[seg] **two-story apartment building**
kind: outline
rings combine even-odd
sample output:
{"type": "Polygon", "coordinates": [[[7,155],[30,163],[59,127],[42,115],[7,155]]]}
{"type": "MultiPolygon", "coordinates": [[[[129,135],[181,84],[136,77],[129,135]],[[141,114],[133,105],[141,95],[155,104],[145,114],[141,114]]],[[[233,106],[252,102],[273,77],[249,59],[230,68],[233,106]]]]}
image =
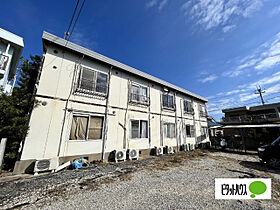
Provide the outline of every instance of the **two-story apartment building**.
{"type": "Polygon", "coordinates": [[[12,89],[12,85],[8,83],[14,78],[16,71],[17,66],[22,52],[23,46],[24,48],[23,38],[16,35],[1,28],[0,29],[0,87],[3,88],[4,92],[9,93],[11,93],[12,89]]]}
{"type": "Polygon", "coordinates": [[[271,103],[273,104],[268,104],[256,106],[249,107],[249,106],[236,107],[222,110],[225,115],[222,119],[221,124],[225,126],[223,126],[224,136],[230,138],[236,137],[235,142],[239,139],[243,142],[243,146],[250,149],[256,149],[261,144],[269,143],[271,142],[280,135],[280,103],[271,103]]]}
{"type": "Polygon", "coordinates": [[[40,101],[42,105],[35,108],[32,113],[30,121],[30,130],[23,147],[21,162],[36,159],[34,160],[57,157],[62,160],[85,156],[92,160],[107,160],[110,153],[115,150],[138,149],[142,151],[140,155],[149,154],[152,148],[162,146],[171,146],[176,150],[183,144],[196,144],[209,141],[207,132],[206,105],[207,99],[114,60],[48,33],[43,32],[43,64],[39,75],[36,99],[40,101]]]}

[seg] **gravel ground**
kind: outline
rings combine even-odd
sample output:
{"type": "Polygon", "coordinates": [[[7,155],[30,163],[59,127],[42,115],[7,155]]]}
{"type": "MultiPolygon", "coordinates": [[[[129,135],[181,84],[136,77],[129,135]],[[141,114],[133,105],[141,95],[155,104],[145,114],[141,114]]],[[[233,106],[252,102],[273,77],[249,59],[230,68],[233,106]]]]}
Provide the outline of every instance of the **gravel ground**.
{"type": "MultiPolygon", "coordinates": [[[[28,184],[40,183],[44,185],[44,181],[50,182],[56,180],[57,185],[53,185],[53,191],[44,196],[42,195],[33,202],[29,201],[28,205],[18,206],[19,208],[30,209],[137,209],[232,209],[280,209],[280,181],[279,176],[280,172],[271,170],[259,164],[256,156],[217,152],[195,151],[187,154],[183,153],[156,158],[110,165],[100,166],[90,169],[73,172],[74,171],[67,171],[63,173],[53,175],[54,178],[46,176],[39,177],[35,179],[18,182],[28,184]],[[268,177],[273,179],[273,183],[272,200],[215,200],[214,195],[214,178],[227,178],[243,177],[268,177]],[[70,180],[68,184],[63,182],[65,176],[70,180]],[[59,191],[59,186],[64,186],[63,190],[59,191]],[[76,176],[76,179],[71,178],[71,175],[76,176]],[[73,180],[76,180],[75,185],[73,180]]],[[[16,187],[12,188],[16,183],[10,183],[10,188],[4,187],[4,193],[18,188],[16,187]]],[[[8,206],[9,202],[5,203],[4,207],[14,207],[8,206]]],[[[19,201],[22,196],[18,196],[19,201]]]]}

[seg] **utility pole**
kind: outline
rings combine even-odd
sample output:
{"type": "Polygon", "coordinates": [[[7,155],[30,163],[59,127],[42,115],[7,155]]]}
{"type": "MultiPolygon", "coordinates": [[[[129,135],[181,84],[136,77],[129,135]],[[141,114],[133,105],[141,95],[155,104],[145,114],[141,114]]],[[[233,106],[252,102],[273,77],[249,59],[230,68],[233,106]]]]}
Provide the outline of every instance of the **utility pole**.
{"type": "Polygon", "coordinates": [[[257,86],[257,92],[256,90],[255,94],[259,94],[261,99],[262,105],[266,104],[265,103],[263,97],[263,95],[261,94],[265,93],[265,91],[261,89],[261,86],[257,86]]]}

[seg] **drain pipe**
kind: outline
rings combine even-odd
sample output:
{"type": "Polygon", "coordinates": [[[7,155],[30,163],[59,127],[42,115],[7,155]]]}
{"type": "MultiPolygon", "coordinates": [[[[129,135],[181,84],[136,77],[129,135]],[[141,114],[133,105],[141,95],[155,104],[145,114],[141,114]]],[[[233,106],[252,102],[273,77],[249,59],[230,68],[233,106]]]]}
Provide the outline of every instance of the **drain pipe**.
{"type": "Polygon", "coordinates": [[[105,117],[105,126],[103,143],[102,150],[102,160],[103,162],[105,158],[106,144],[107,139],[108,125],[108,120],[109,104],[110,88],[111,74],[113,67],[112,65],[109,70],[108,77],[108,85],[107,98],[106,102],[105,117]]]}
{"type": "Polygon", "coordinates": [[[175,131],[176,136],[177,150],[178,153],[179,149],[179,145],[178,130],[178,122],[177,113],[176,98],[177,95],[175,91],[174,95],[175,103],[174,101],[175,109],[175,129],[176,133],[175,131]]]}
{"type": "Polygon", "coordinates": [[[181,130],[182,128],[181,137],[181,144],[184,143],[182,144],[186,144],[186,139],[184,135],[184,126],[183,111],[184,111],[182,107],[183,101],[183,99],[181,99],[180,107],[181,109],[181,130]]]}
{"type": "Polygon", "coordinates": [[[130,98],[130,88],[131,82],[128,78],[128,82],[127,86],[128,84],[127,89],[128,87],[127,96],[127,101],[125,113],[124,125],[124,129],[123,144],[123,149],[127,149],[127,144],[129,148],[129,141],[126,139],[128,139],[127,136],[127,117],[128,109],[130,98]]]}

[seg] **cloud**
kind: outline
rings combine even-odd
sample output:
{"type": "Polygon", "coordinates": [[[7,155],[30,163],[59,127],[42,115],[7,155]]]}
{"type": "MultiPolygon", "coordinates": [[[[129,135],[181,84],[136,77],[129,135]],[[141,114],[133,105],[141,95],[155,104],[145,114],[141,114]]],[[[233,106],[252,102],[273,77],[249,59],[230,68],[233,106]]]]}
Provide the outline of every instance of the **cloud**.
{"type": "Polygon", "coordinates": [[[168,0],[164,0],[160,2],[158,9],[161,10],[162,10],[162,9],[168,2],[168,0]]]}
{"type": "Polygon", "coordinates": [[[260,85],[263,87],[267,87],[265,90],[264,97],[265,101],[271,103],[279,100],[280,96],[274,96],[280,92],[280,71],[272,75],[273,76],[266,77],[254,82],[244,84],[237,87],[237,89],[232,90],[225,92],[221,92],[216,94],[212,96],[206,97],[209,99],[208,108],[208,112],[213,115],[225,108],[243,106],[248,105],[252,106],[260,104],[259,95],[255,94],[256,86],[260,85]],[[275,95],[272,97],[269,95],[275,95]]]}
{"type": "Polygon", "coordinates": [[[200,79],[198,80],[203,83],[210,82],[211,82],[217,79],[218,77],[216,75],[212,74],[208,76],[200,79]]]}
{"type": "Polygon", "coordinates": [[[280,64],[280,32],[275,35],[269,40],[265,42],[252,51],[253,52],[242,59],[239,60],[236,65],[232,70],[227,71],[222,74],[222,76],[229,77],[235,77],[239,76],[244,73],[249,71],[256,70],[258,74],[260,74],[264,71],[277,65],[280,64]]]}
{"type": "Polygon", "coordinates": [[[280,55],[278,55],[274,56],[268,57],[264,59],[257,65],[255,67],[256,70],[264,70],[272,67],[278,64],[279,62],[280,64],[280,55]]]}
{"type": "Polygon", "coordinates": [[[222,29],[224,33],[226,33],[233,30],[236,26],[237,25],[228,25],[224,27],[222,28],[224,29],[222,29]]]}
{"type": "Polygon", "coordinates": [[[92,37],[87,35],[89,33],[83,33],[82,30],[78,30],[78,29],[74,31],[70,39],[70,41],[74,43],[82,46],[88,48],[93,49],[94,47],[94,49],[98,47],[98,43],[97,42],[92,40],[92,37]]]}
{"type": "Polygon", "coordinates": [[[146,7],[150,8],[156,6],[158,2],[158,0],[153,0],[149,1],[147,4],[146,2],[146,7]]]}
{"type": "Polygon", "coordinates": [[[270,15],[271,17],[275,15],[278,15],[280,12],[280,6],[275,7],[271,12],[270,15]]]}
{"type": "Polygon", "coordinates": [[[169,0],[150,0],[147,4],[146,2],[146,7],[148,8],[157,7],[160,12],[167,4],[169,0]]]}
{"type": "Polygon", "coordinates": [[[189,17],[196,22],[196,24],[203,26],[204,30],[208,30],[219,26],[223,27],[222,31],[228,32],[234,24],[231,24],[234,18],[239,17],[247,18],[260,9],[263,5],[263,0],[190,0],[185,2],[181,7],[185,15],[189,17]]]}

